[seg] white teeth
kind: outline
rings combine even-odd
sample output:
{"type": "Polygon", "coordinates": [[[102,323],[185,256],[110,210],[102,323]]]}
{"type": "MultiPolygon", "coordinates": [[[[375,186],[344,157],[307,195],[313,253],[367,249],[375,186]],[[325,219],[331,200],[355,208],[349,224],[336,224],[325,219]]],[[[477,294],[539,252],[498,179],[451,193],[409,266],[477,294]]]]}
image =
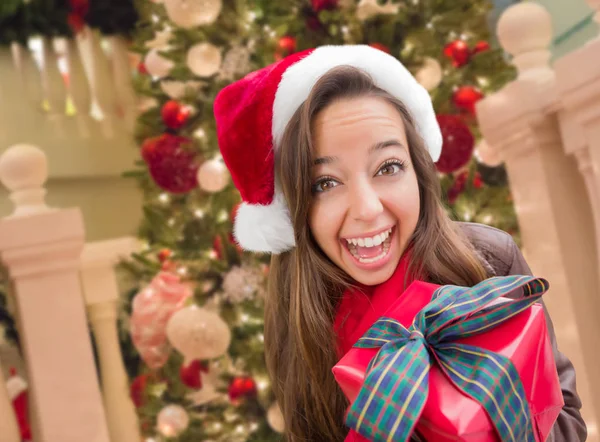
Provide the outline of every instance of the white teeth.
{"type": "Polygon", "coordinates": [[[382,234],[378,235],[377,234],[374,238],[373,236],[373,245],[375,246],[379,246],[385,239],[382,234]]]}
{"type": "Polygon", "coordinates": [[[382,244],[388,238],[391,233],[392,229],[391,228],[386,231],[372,237],[346,239],[349,245],[364,247],[369,247],[378,246],[382,244]]]}

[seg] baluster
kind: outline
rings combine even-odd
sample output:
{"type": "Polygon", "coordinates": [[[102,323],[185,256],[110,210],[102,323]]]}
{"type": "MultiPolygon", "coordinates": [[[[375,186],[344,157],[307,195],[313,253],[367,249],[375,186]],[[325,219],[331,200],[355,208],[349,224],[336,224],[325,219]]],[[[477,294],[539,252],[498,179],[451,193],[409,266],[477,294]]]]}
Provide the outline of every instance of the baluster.
{"type": "Polygon", "coordinates": [[[0,158],[0,179],[9,190],[16,207],[13,214],[0,220],[0,258],[8,270],[17,308],[17,322],[26,362],[31,399],[34,408],[32,414],[33,440],[41,442],[110,442],[86,319],[85,309],[79,278],[80,257],[84,240],[83,218],[79,209],[49,209],[44,202],[45,191],[43,187],[48,175],[45,155],[40,149],[27,145],[16,145],[5,151],[0,158]]]}
{"type": "Polygon", "coordinates": [[[89,134],[90,116],[91,104],[90,87],[85,74],[76,41],[69,39],[66,42],[66,53],[69,77],[68,86],[69,94],[75,108],[79,131],[82,136],[87,138],[89,134]]]}
{"type": "Polygon", "coordinates": [[[12,402],[7,389],[5,377],[4,377],[1,364],[0,365],[0,434],[2,437],[2,442],[21,442],[20,433],[13,407],[12,402]]]}
{"type": "Polygon", "coordinates": [[[141,439],[138,420],[134,405],[129,394],[128,381],[120,349],[117,326],[117,311],[119,292],[114,267],[120,259],[128,256],[137,249],[137,242],[133,237],[112,240],[86,244],[82,256],[81,276],[89,318],[96,340],[99,356],[104,401],[108,422],[111,442],[135,442],[141,439]]]}
{"type": "Polygon", "coordinates": [[[124,38],[119,36],[111,36],[107,38],[110,45],[110,58],[115,89],[116,94],[120,110],[123,114],[125,121],[125,127],[131,134],[135,126],[136,118],[136,99],[131,82],[131,71],[127,47],[124,38]]]}
{"type": "Polygon", "coordinates": [[[15,67],[20,76],[20,85],[23,95],[36,110],[41,109],[43,98],[41,79],[40,71],[35,62],[29,47],[25,47],[17,43],[12,43],[11,50],[15,67]]]}
{"type": "Polygon", "coordinates": [[[66,98],[64,81],[58,67],[56,52],[54,50],[53,40],[49,37],[44,37],[42,40],[42,57],[41,76],[44,99],[47,103],[49,107],[49,111],[53,114],[58,115],[64,115],[65,107],[65,98],[66,98]]]}
{"type": "Polygon", "coordinates": [[[595,422],[598,406],[592,402],[600,398],[600,356],[596,350],[600,337],[600,328],[597,318],[600,313],[600,306],[597,256],[594,240],[594,223],[584,181],[575,158],[565,154],[559,129],[560,104],[554,74],[548,65],[550,44],[552,37],[551,17],[543,7],[533,2],[523,2],[508,8],[498,22],[498,37],[503,48],[512,55],[519,74],[518,79],[505,86],[502,90],[483,99],[477,104],[477,116],[484,136],[488,144],[499,152],[505,162],[521,231],[525,253],[534,273],[549,278],[551,289],[545,300],[552,317],[561,350],[571,359],[577,370],[578,391],[585,405],[584,414],[589,422],[595,422]],[[573,333],[574,325],[579,333],[573,333]]]}
{"type": "Polygon", "coordinates": [[[77,43],[90,88],[91,98],[91,116],[101,122],[103,131],[105,137],[110,138],[114,136],[115,99],[113,86],[107,59],[101,47],[100,40],[97,32],[86,26],[76,37],[77,43]]]}

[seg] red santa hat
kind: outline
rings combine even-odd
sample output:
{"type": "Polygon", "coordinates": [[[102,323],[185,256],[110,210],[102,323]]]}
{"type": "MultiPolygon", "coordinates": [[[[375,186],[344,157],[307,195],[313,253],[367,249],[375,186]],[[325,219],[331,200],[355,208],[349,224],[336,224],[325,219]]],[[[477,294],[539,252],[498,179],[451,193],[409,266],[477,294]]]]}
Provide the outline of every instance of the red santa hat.
{"type": "Polygon", "coordinates": [[[215,99],[214,108],[219,146],[224,160],[241,195],[243,201],[237,212],[234,227],[234,235],[241,247],[248,251],[278,253],[289,250],[295,246],[295,237],[287,206],[274,175],[274,151],[278,148],[287,125],[296,111],[306,99],[318,79],[334,67],[345,65],[356,67],[370,75],[376,85],[402,101],[414,118],[417,130],[423,139],[433,160],[437,161],[441,152],[442,138],[429,94],[396,58],[377,49],[365,45],[349,46],[325,46],[293,54],[272,65],[254,72],[224,88],[215,99]]]}

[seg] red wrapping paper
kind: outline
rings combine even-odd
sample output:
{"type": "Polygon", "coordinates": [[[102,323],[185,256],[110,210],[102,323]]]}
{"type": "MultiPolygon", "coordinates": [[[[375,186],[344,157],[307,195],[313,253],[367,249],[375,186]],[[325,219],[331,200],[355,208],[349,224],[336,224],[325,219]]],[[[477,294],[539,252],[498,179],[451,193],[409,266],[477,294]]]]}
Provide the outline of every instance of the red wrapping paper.
{"type": "MultiPolygon", "coordinates": [[[[564,404],[563,398],[542,306],[537,304],[497,327],[480,335],[462,339],[457,342],[484,348],[510,358],[519,374],[525,390],[533,418],[534,432],[538,442],[546,440],[564,404]]],[[[435,364],[430,368],[429,381],[429,394],[423,411],[416,428],[417,432],[428,441],[442,442],[451,441],[486,442],[500,440],[491,420],[482,406],[454,386],[435,364]]],[[[356,398],[365,378],[365,372],[370,361],[377,354],[377,349],[361,349],[353,348],[334,366],[333,373],[342,390],[351,402],[356,398]]],[[[434,292],[439,286],[422,282],[413,282],[384,315],[394,318],[408,328],[418,312],[430,302],[434,292]]],[[[347,441],[362,441],[363,437],[352,432],[347,441]]]]}

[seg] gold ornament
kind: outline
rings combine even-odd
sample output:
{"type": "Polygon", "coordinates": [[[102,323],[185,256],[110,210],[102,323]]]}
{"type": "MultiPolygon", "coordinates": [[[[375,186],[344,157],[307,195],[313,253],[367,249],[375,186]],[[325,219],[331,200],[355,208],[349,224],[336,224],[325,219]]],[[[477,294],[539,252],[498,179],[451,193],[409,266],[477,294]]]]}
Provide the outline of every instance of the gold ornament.
{"type": "Polygon", "coordinates": [[[164,0],[166,11],[169,18],[173,23],[180,27],[188,29],[204,25],[212,24],[216,20],[220,13],[222,8],[222,0],[164,0]]]}
{"type": "Polygon", "coordinates": [[[194,45],[188,50],[187,57],[187,66],[193,73],[201,77],[208,77],[213,75],[219,71],[222,62],[221,51],[214,45],[205,42],[194,45]]]}

